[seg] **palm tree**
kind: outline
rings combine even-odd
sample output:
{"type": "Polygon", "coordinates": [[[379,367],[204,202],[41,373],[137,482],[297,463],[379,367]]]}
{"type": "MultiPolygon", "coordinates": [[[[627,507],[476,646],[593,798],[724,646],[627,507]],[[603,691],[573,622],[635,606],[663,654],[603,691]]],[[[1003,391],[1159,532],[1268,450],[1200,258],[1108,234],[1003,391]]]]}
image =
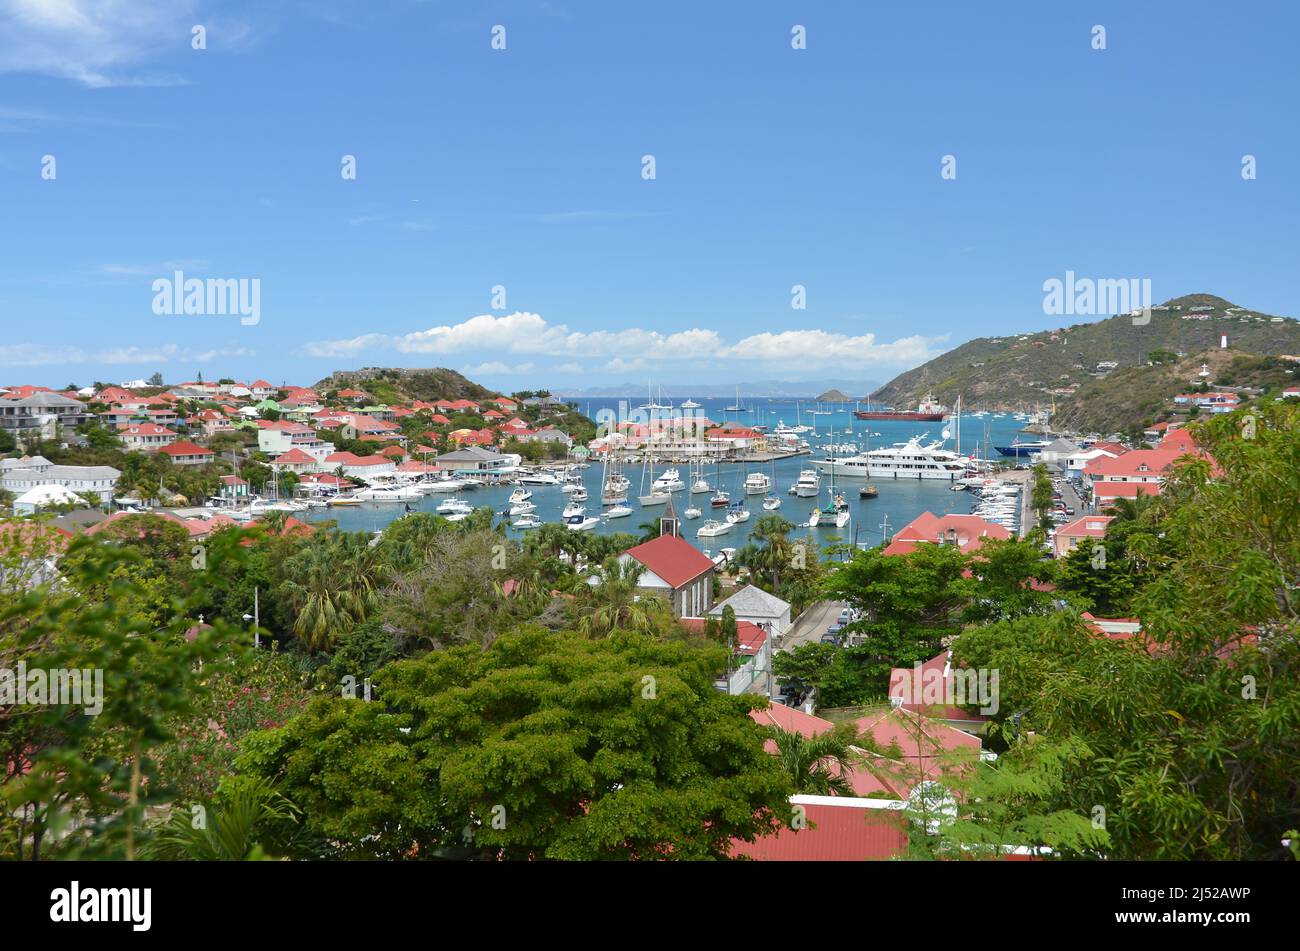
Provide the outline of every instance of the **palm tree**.
{"type": "Polygon", "coordinates": [[[612,556],[604,562],[597,576],[597,583],[581,595],[578,606],[581,617],[578,624],[580,632],[589,639],[606,636],[617,629],[647,632],[654,630],[665,609],[662,602],[652,596],[642,597],[636,584],[646,568],[630,557],[625,563],[612,556]]]}
{"type": "Polygon", "coordinates": [[[750,538],[763,546],[757,554],[756,562],[766,568],[771,574],[773,588],[778,587],[780,582],[780,568],[788,559],[791,546],[787,536],[795,528],[794,524],[777,514],[769,513],[760,517],[755,524],[750,538]]]}
{"type": "Polygon", "coordinates": [[[1150,509],[1155,503],[1155,496],[1141,493],[1131,498],[1115,498],[1104,511],[1114,516],[1117,522],[1130,521],[1136,522],[1140,520],[1142,515],[1150,509]]]}
{"type": "Polygon", "coordinates": [[[776,755],[792,783],[796,794],[853,796],[854,790],[846,774],[860,757],[853,747],[853,731],[839,728],[809,738],[796,731],[788,731],[778,726],[769,727],[769,733],[776,746],[776,755]]]}
{"type": "Polygon", "coordinates": [[[637,543],[642,544],[653,540],[661,535],[661,527],[659,519],[653,520],[641,523],[638,527],[640,535],[637,543]]]}
{"type": "Polygon", "coordinates": [[[293,633],[312,651],[327,649],[337,637],[365,619],[387,574],[377,549],[370,546],[365,535],[320,535],[288,561],[282,589],[294,614],[293,633]]]}
{"type": "Polygon", "coordinates": [[[237,784],[218,805],[210,805],[206,811],[205,821],[196,829],[192,812],[173,805],[171,817],[144,849],[145,856],[152,860],[227,861],[248,861],[266,859],[266,855],[254,837],[261,822],[294,820],[299,810],[263,780],[237,784]]]}

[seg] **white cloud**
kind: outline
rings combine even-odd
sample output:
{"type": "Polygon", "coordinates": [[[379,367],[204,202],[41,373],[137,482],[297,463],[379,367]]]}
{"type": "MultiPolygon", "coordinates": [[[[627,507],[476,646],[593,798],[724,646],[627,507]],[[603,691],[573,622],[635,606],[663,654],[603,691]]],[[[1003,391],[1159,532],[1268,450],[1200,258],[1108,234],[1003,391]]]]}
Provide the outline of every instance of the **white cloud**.
{"type": "Polygon", "coordinates": [[[250,30],[244,22],[205,14],[197,0],[0,0],[0,72],[31,72],[73,80],[92,87],[178,85],[187,81],[176,73],[138,69],[152,56],[190,52],[191,27],[200,23],[207,28],[208,49],[241,45],[249,38],[250,30]]]}
{"type": "Polygon", "coordinates": [[[324,357],[352,356],[367,350],[389,350],[410,354],[523,354],[585,359],[585,363],[570,359],[555,369],[567,372],[602,361],[601,370],[612,373],[633,371],[655,366],[712,368],[724,363],[812,376],[829,367],[844,370],[860,370],[874,366],[915,365],[937,356],[946,337],[911,336],[888,342],[878,342],[875,333],[852,335],[818,329],[805,329],[755,333],[728,343],[717,330],[698,328],[671,333],[639,328],[590,332],[573,331],[563,324],[552,324],[536,313],[518,312],[507,315],[478,315],[454,325],[441,325],[403,335],[366,334],[352,339],[309,342],[304,349],[309,355],[324,357]]]}
{"type": "Polygon", "coordinates": [[[71,346],[57,347],[38,344],[13,344],[0,346],[0,366],[21,366],[28,367],[67,364],[140,365],[180,362],[193,363],[205,363],[220,359],[255,356],[255,351],[245,348],[222,348],[197,351],[174,344],[164,344],[152,348],[122,347],[93,351],[71,346]]]}
{"type": "Polygon", "coordinates": [[[491,361],[474,366],[464,367],[460,372],[467,376],[511,375],[528,373],[535,369],[536,365],[532,361],[511,366],[499,361],[491,361]]]}

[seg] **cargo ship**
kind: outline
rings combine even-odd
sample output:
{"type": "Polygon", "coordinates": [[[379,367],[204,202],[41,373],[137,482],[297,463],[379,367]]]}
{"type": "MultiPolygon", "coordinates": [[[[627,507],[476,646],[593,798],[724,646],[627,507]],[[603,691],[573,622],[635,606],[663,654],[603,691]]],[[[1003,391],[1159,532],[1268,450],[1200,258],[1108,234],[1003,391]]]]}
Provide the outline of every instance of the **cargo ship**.
{"type": "Polygon", "coordinates": [[[886,410],[873,410],[868,406],[868,410],[855,410],[854,415],[857,419],[868,420],[890,420],[935,422],[944,420],[948,408],[934,400],[933,394],[928,394],[925,398],[920,401],[915,411],[886,410]]]}

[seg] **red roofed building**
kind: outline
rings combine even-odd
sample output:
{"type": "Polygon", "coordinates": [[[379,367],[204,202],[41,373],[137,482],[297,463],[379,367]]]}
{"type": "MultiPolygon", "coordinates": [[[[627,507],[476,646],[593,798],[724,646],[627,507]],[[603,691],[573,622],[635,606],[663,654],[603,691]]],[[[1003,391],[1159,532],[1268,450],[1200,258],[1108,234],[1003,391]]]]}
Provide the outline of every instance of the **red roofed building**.
{"type": "Polygon", "coordinates": [[[177,441],[162,447],[158,451],[169,456],[175,465],[201,465],[212,461],[215,456],[213,451],[189,441],[177,441]]]}
{"type": "Polygon", "coordinates": [[[1178,429],[1170,432],[1159,442],[1158,449],[1175,449],[1187,454],[1193,454],[1199,451],[1193,433],[1185,429],[1178,429]]]}
{"type": "Polygon", "coordinates": [[[638,588],[666,598],[677,617],[703,617],[712,605],[713,562],[699,550],[680,537],[677,516],[670,500],[660,521],[660,536],[648,542],[630,548],[620,556],[620,562],[634,560],[645,568],[637,583],[638,588]]]}
{"type": "Polygon", "coordinates": [[[300,449],[293,448],[271,460],[270,466],[277,472],[286,470],[299,474],[314,470],[319,466],[316,458],[300,449]]]}
{"type": "Polygon", "coordinates": [[[434,413],[430,418],[432,423],[440,425],[450,425],[450,419],[444,415],[439,413],[434,413]]]}
{"type": "Polygon", "coordinates": [[[127,449],[147,451],[160,449],[171,444],[176,441],[177,435],[174,431],[152,423],[119,426],[117,434],[127,449]]]}
{"type": "Polygon", "coordinates": [[[1101,515],[1084,515],[1057,528],[1053,541],[1055,558],[1065,558],[1072,550],[1087,539],[1100,539],[1104,537],[1107,526],[1113,520],[1113,516],[1101,515]]]}
{"type": "MultiPolygon", "coordinates": [[[[1117,458],[1098,458],[1085,466],[1084,475],[1091,483],[1096,505],[1100,507],[1114,498],[1134,498],[1139,494],[1159,495],[1169,469],[1175,461],[1188,454],[1179,444],[1188,437],[1181,437],[1168,447],[1146,450],[1133,450],[1117,458]]],[[[1173,434],[1168,439],[1175,440],[1173,434]]]]}
{"type": "Polygon", "coordinates": [[[891,668],[888,692],[891,706],[939,720],[960,731],[975,734],[983,733],[989,717],[965,709],[961,704],[988,703],[988,699],[979,695],[978,673],[973,684],[967,672],[959,672],[961,679],[959,683],[951,665],[951,652],[946,650],[923,663],[914,664],[911,668],[891,668]]]}
{"type": "Polygon", "coordinates": [[[1011,539],[1011,534],[1005,527],[972,515],[950,514],[940,517],[926,511],[902,528],[884,550],[885,555],[895,555],[911,553],[920,543],[954,544],[959,545],[962,551],[968,553],[978,550],[984,539],[1011,539]]]}
{"type": "Polygon", "coordinates": [[[802,818],[802,829],[782,828],[776,834],[757,838],[753,843],[733,840],[731,855],[738,858],[763,861],[852,861],[885,860],[903,857],[907,850],[905,802],[899,800],[799,795],[790,798],[790,802],[802,818]]]}
{"type": "MultiPolygon", "coordinates": [[[[737,634],[736,653],[753,656],[759,653],[768,636],[764,630],[752,622],[737,619],[737,634]]],[[[699,634],[704,632],[706,621],[705,617],[682,617],[679,622],[690,631],[699,634]]]]}

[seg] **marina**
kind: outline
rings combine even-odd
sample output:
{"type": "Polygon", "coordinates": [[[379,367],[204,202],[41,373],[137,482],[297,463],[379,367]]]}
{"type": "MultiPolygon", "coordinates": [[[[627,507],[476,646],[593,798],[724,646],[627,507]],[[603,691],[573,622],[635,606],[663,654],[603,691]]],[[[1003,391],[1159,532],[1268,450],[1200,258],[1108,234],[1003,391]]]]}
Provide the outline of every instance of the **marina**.
{"type": "MultiPolygon", "coordinates": [[[[409,512],[437,512],[442,491],[456,492],[452,515],[464,517],[463,505],[493,510],[495,524],[505,521],[510,536],[519,538],[543,524],[556,523],[593,534],[641,533],[641,524],[660,519],[669,498],[685,520],[682,536],[702,550],[717,551],[711,539],[722,536],[730,547],[743,547],[760,517],[775,513],[794,525],[790,539],[805,538],[818,547],[838,542],[869,546],[881,543],[887,520],[891,532],[927,510],[935,514],[985,512],[1001,525],[1011,521],[1006,498],[986,498],[982,485],[971,491],[949,491],[955,486],[966,487],[960,471],[927,467],[952,465],[956,456],[955,422],[951,416],[934,424],[909,420],[856,420],[853,405],[824,404],[804,433],[808,448],[759,462],[749,455],[706,462],[649,458],[638,452],[619,453],[614,466],[593,457],[584,468],[537,468],[466,493],[462,484],[393,501],[349,498],[346,504],[309,508],[294,515],[307,522],[334,520],[346,530],[374,532],[409,512]],[[913,446],[884,468],[852,466],[855,457],[889,460],[892,450],[913,446]],[[834,465],[835,495],[827,494],[834,465]]],[[[771,400],[742,396],[737,400],[702,399],[699,414],[720,421],[725,406],[744,404],[744,412],[728,411],[728,420],[773,430],[784,421],[806,418],[811,401],[771,400]]],[[[1022,414],[964,414],[961,456],[982,455],[986,446],[1015,444],[1026,421],[1022,414]]],[[[578,401],[584,414],[617,408],[618,399],[578,401]]],[[[1006,463],[1028,465],[1029,459],[1008,459],[1006,463]]]]}

